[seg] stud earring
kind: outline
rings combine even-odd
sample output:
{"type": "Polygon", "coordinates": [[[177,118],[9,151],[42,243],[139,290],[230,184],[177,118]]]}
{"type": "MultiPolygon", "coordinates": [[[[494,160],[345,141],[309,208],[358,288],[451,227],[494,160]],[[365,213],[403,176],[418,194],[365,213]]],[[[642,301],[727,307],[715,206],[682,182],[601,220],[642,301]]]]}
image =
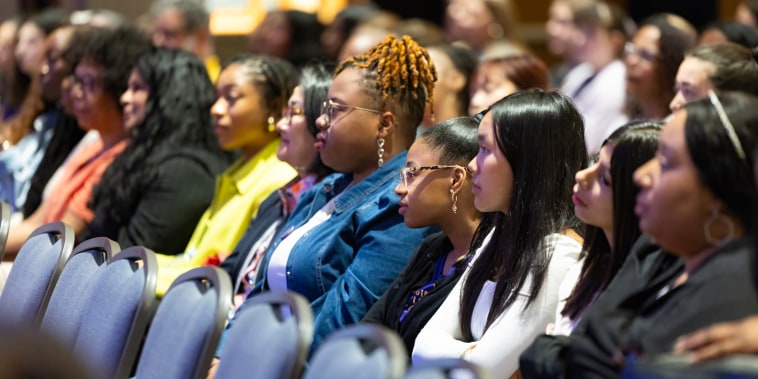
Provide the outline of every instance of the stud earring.
{"type": "Polygon", "coordinates": [[[276,121],[274,117],[273,116],[269,116],[267,120],[268,122],[268,132],[272,133],[276,131],[276,126],[275,121],[276,121]]]}
{"type": "Polygon", "coordinates": [[[384,162],[383,158],[384,152],[384,148],[385,141],[383,137],[379,137],[377,140],[377,144],[378,148],[377,152],[378,156],[378,167],[382,167],[384,162]]]}

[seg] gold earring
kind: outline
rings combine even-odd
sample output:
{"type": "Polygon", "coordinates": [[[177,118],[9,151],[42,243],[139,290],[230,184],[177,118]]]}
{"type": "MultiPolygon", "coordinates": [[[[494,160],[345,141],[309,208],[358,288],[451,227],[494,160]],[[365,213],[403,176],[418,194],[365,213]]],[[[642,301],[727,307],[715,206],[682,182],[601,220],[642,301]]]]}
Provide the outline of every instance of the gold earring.
{"type": "Polygon", "coordinates": [[[452,204],[452,212],[455,214],[457,214],[458,207],[457,206],[457,195],[453,189],[450,189],[452,204]]]}
{"type": "Polygon", "coordinates": [[[276,122],[275,118],[273,116],[269,116],[267,122],[268,120],[268,132],[272,133],[276,131],[276,126],[275,122],[276,122]]]}

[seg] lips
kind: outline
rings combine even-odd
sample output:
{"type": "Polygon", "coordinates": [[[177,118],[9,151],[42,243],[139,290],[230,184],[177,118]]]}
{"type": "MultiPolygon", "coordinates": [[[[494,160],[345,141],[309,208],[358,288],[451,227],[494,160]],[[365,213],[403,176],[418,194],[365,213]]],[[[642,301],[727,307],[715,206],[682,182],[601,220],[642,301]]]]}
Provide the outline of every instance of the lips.
{"type": "Polygon", "coordinates": [[[326,139],[325,135],[321,132],[318,132],[315,138],[314,148],[318,150],[322,148],[323,148],[326,143],[326,139]]]}
{"type": "Polygon", "coordinates": [[[586,206],[586,205],[577,194],[573,194],[575,195],[572,195],[572,201],[575,206],[587,207],[586,206]]]}

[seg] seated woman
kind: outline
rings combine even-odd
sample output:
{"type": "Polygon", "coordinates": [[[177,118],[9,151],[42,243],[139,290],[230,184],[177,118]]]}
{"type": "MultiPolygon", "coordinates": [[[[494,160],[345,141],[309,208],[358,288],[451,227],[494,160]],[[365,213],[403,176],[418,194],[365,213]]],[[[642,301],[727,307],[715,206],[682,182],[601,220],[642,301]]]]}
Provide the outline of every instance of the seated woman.
{"type": "Polygon", "coordinates": [[[575,215],[586,224],[583,249],[583,264],[574,268],[566,277],[566,285],[561,287],[562,292],[561,299],[565,304],[559,308],[559,314],[551,334],[568,335],[579,320],[583,312],[607,286],[625,260],[630,249],[640,235],[638,220],[633,211],[638,191],[634,185],[632,175],[635,170],[654,156],[658,145],[661,123],[656,121],[644,121],[629,124],[618,129],[603,143],[596,162],[588,168],[576,173],[573,199],[575,215]]]}
{"type": "Polygon", "coordinates": [[[139,245],[158,251],[180,251],[187,243],[195,225],[213,197],[215,178],[226,166],[227,162],[211,129],[210,108],[214,100],[214,90],[202,62],[192,54],[183,51],[154,48],[140,57],[130,75],[127,89],[121,97],[124,116],[124,125],[130,133],[129,144],[109,166],[95,190],[90,204],[95,216],[81,239],[104,236],[119,242],[122,248],[139,245]]]}
{"type": "Polygon", "coordinates": [[[426,113],[418,133],[430,128],[435,124],[449,119],[468,115],[469,101],[469,85],[478,60],[472,51],[465,47],[454,45],[444,44],[431,46],[427,50],[435,65],[439,80],[435,83],[434,96],[435,102],[426,113]]]}
{"type": "MultiPolygon", "coordinates": [[[[672,350],[679,336],[717,322],[736,320],[758,312],[758,303],[750,269],[753,255],[752,242],[745,234],[753,225],[751,204],[757,194],[752,173],[755,162],[745,152],[753,151],[758,144],[758,98],[742,93],[725,93],[719,96],[712,93],[707,99],[688,104],[676,111],[661,133],[659,150],[655,158],[635,171],[634,179],[640,190],[635,211],[640,220],[640,229],[682,264],[659,265],[666,256],[641,260],[639,250],[645,249],[645,244],[637,244],[614,281],[585,314],[580,324],[568,338],[569,353],[550,357],[550,361],[535,361],[534,365],[556,364],[566,378],[618,377],[625,357],[652,357],[672,350]],[[631,271],[631,275],[622,276],[622,271],[631,271]],[[640,279],[630,281],[636,275],[640,279]]],[[[555,377],[524,375],[528,377],[555,377]]]]}
{"type": "Polygon", "coordinates": [[[471,78],[469,88],[470,97],[469,110],[469,115],[474,115],[487,109],[493,104],[505,96],[520,90],[536,88],[547,90],[549,86],[549,76],[547,67],[540,59],[516,46],[502,52],[496,52],[490,55],[483,57],[477,66],[471,78]]]}
{"type": "Polygon", "coordinates": [[[707,98],[709,90],[720,91],[742,91],[758,95],[758,62],[753,58],[753,54],[749,49],[733,43],[716,43],[697,46],[688,52],[680,65],[676,74],[675,85],[675,94],[669,105],[672,113],[689,102],[707,98]]]}
{"type": "Polygon", "coordinates": [[[221,259],[230,253],[246,229],[251,218],[256,216],[260,204],[274,191],[287,183],[296,176],[296,172],[291,166],[277,158],[280,140],[275,126],[287,101],[297,83],[298,72],[291,64],[281,59],[266,56],[242,55],[234,58],[223,68],[216,85],[217,99],[210,109],[213,122],[213,128],[221,148],[227,151],[241,151],[241,156],[217,178],[213,200],[198,222],[186,247],[181,250],[160,252],[167,254],[185,253],[175,256],[158,254],[160,268],[157,293],[161,295],[180,274],[209,260],[221,259]]]}
{"type": "Polygon", "coordinates": [[[80,59],[74,68],[72,90],[73,110],[81,129],[99,131],[97,140],[78,152],[68,160],[64,169],[64,178],[34,213],[12,229],[9,235],[4,260],[12,260],[27,237],[39,226],[54,221],[62,221],[72,226],[77,234],[82,232],[93,219],[94,213],[88,206],[93,189],[112,160],[125,148],[127,143],[122,110],[118,100],[126,88],[129,75],[137,59],[149,46],[148,42],[136,29],[126,27],[114,30],[103,30],[96,33],[88,33],[84,42],[76,46],[80,59]]]}
{"type": "Polygon", "coordinates": [[[398,172],[405,162],[406,152],[415,137],[416,128],[423,116],[428,94],[432,94],[436,73],[427,52],[406,35],[401,39],[391,35],[364,54],[344,60],[338,67],[317,123],[320,129],[315,144],[324,163],[340,173],[328,177],[303,195],[288,221],[267,252],[262,263],[263,272],[250,296],[265,291],[295,291],[309,299],[314,313],[314,349],[332,332],[346,325],[358,322],[397,276],[428,232],[427,228],[409,229],[403,224],[399,209],[399,198],[393,191],[399,181],[398,172]]]}
{"type": "Polygon", "coordinates": [[[548,326],[548,335],[539,336],[520,357],[521,377],[560,377],[560,369],[549,363],[554,356],[565,352],[567,338],[559,336],[570,334],[581,320],[584,313],[591,309],[597,298],[605,291],[628,258],[629,252],[640,235],[638,219],[633,212],[638,191],[633,182],[633,171],[654,156],[658,146],[661,123],[656,121],[645,121],[628,124],[617,129],[603,144],[597,161],[588,168],[577,172],[573,198],[575,213],[586,224],[583,251],[583,264],[575,266],[566,276],[560,290],[560,298],[562,302],[559,306],[555,324],[548,326]]]}
{"type": "Polygon", "coordinates": [[[559,300],[558,290],[567,271],[577,263],[581,250],[581,239],[575,231],[581,224],[573,213],[571,197],[574,174],[586,165],[587,158],[582,119],[568,98],[560,93],[528,90],[509,95],[492,105],[480,123],[478,133],[479,151],[469,166],[473,174],[472,182],[475,207],[482,212],[495,212],[492,230],[462,278],[417,337],[412,357],[415,364],[431,359],[460,357],[479,364],[500,377],[509,377],[517,371],[519,355],[554,318],[559,300]]]}
{"type": "Polygon", "coordinates": [[[394,190],[400,197],[400,211],[407,226],[413,228],[435,226],[443,230],[426,238],[409,263],[385,293],[370,309],[361,321],[382,324],[401,334],[410,355],[417,335],[447,296],[461,276],[470,253],[474,235],[482,216],[474,206],[469,172],[465,166],[476,154],[478,147],[476,138],[477,123],[469,116],[449,119],[437,124],[419,136],[409,150],[406,159],[406,166],[400,169],[402,180],[394,190]]]}
{"type": "Polygon", "coordinates": [[[294,90],[283,112],[283,116],[277,124],[277,130],[282,137],[276,157],[297,169],[298,176],[284,186],[273,192],[261,203],[257,215],[251,221],[246,231],[230,255],[221,262],[220,267],[226,271],[234,281],[235,305],[239,306],[255,282],[260,260],[277,233],[279,232],[297,204],[302,194],[333,171],[323,164],[314,146],[315,137],[319,130],[315,122],[320,115],[321,105],[327,98],[327,93],[333,77],[324,65],[310,65],[303,69],[300,78],[300,83],[294,90]]]}

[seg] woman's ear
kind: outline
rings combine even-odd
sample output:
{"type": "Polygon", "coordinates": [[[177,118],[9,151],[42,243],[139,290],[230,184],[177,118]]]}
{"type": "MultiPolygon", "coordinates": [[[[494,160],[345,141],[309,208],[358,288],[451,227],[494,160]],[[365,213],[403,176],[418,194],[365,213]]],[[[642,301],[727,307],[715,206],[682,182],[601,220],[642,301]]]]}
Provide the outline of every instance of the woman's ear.
{"type": "Polygon", "coordinates": [[[397,125],[395,115],[391,112],[387,111],[382,113],[380,117],[379,127],[377,136],[379,137],[386,138],[394,132],[397,125]]]}
{"type": "Polygon", "coordinates": [[[465,168],[459,166],[452,169],[451,182],[451,189],[454,193],[458,193],[462,189],[467,177],[467,172],[465,168]]]}

